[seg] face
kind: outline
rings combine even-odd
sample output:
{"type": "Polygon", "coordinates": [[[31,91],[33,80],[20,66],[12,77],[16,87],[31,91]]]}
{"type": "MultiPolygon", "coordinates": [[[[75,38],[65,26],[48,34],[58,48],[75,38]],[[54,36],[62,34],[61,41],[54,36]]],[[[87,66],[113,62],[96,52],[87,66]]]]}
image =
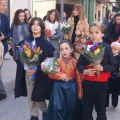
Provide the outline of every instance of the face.
{"type": "Polygon", "coordinates": [[[78,16],[78,9],[76,7],[73,11],[73,15],[76,16],[78,16]]]}
{"type": "Polygon", "coordinates": [[[111,46],[113,54],[114,55],[115,55],[119,54],[119,50],[115,47],[111,46]]]}
{"type": "Polygon", "coordinates": [[[117,16],[115,19],[116,23],[119,24],[120,24],[120,16],[117,16]]]}
{"type": "Polygon", "coordinates": [[[40,34],[41,32],[41,28],[38,21],[36,19],[31,28],[33,34],[40,34]]]}
{"type": "Polygon", "coordinates": [[[30,17],[30,12],[28,11],[26,11],[25,14],[28,20],[30,17]]]}
{"type": "Polygon", "coordinates": [[[50,20],[53,21],[55,20],[55,12],[52,12],[50,15],[50,20]]]}
{"type": "Polygon", "coordinates": [[[24,22],[25,16],[25,14],[24,13],[20,13],[19,16],[19,20],[20,22],[24,22]]]}
{"type": "Polygon", "coordinates": [[[100,28],[96,27],[98,26],[94,26],[90,28],[90,36],[93,42],[99,42],[97,43],[101,42],[102,38],[104,34],[101,32],[100,28]]]}
{"type": "Polygon", "coordinates": [[[68,43],[64,43],[60,45],[60,52],[63,58],[68,59],[71,57],[71,53],[73,52],[73,49],[71,49],[68,43]]]}
{"type": "Polygon", "coordinates": [[[1,1],[0,4],[0,13],[4,14],[6,10],[7,6],[6,8],[6,2],[5,1],[1,1]]]}

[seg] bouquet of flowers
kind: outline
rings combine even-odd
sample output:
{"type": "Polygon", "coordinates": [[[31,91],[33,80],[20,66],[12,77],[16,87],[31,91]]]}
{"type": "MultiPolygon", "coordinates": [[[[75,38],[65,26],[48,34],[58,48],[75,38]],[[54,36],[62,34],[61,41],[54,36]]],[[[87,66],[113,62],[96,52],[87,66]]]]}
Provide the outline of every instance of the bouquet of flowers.
{"type": "MultiPolygon", "coordinates": [[[[92,66],[94,66],[101,63],[101,62],[103,58],[105,47],[104,48],[102,44],[98,45],[98,43],[97,42],[87,41],[85,45],[84,45],[82,50],[82,54],[88,59],[92,66]]],[[[100,73],[101,72],[97,71],[96,72],[98,76],[98,79],[100,77],[100,73]]]]}
{"type": "Polygon", "coordinates": [[[68,23],[62,23],[62,31],[64,34],[68,34],[72,26],[73,25],[71,25],[68,23]]]}
{"type": "MultiPolygon", "coordinates": [[[[37,66],[39,57],[42,53],[42,51],[39,46],[38,48],[34,42],[30,43],[26,41],[25,42],[22,46],[17,46],[19,51],[21,60],[23,61],[24,65],[26,65],[26,67],[27,67],[31,70],[35,69],[34,70],[36,71],[37,70],[37,66]]],[[[35,76],[34,78],[35,74],[34,74],[30,77],[32,77],[31,80],[32,83],[34,83],[35,76]]]]}
{"type": "Polygon", "coordinates": [[[50,58],[46,58],[41,64],[41,70],[45,73],[50,73],[51,74],[56,73],[60,71],[60,69],[59,65],[57,61],[54,57],[50,58]]]}

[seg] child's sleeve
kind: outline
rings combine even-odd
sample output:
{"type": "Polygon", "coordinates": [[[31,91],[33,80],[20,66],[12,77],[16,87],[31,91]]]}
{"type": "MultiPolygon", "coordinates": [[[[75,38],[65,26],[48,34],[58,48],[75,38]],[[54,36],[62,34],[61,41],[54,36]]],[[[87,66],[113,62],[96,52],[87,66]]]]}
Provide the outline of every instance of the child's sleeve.
{"type": "Polygon", "coordinates": [[[78,92],[78,97],[81,98],[82,96],[82,87],[83,75],[76,69],[75,73],[77,86],[78,92]]]}
{"type": "Polygon", "coordinates": [[[114,72],[117,68],[117,64],[112,52],[111,48],[110,47],[106,47],[106,51],[104,51],[108,53],[107,54],[108,64],[105,64],[103,67],[103,72],[114,72]]]}
{"type": "Polygon", "coordinates": [[[81,54],[79,59],[78,60],[77,64],[77,68],[82,74],[83,72],[86,68],[85,64],[85,60],[86,58],[81,54]]]}
{"type": "Polygon", "coordinates": [[[61,72],[57,72],[59,73],[49,74],[48,73],[48,77],[52,79],[58,80],[62,80],[63,78],[63,73],[61,72]]]}

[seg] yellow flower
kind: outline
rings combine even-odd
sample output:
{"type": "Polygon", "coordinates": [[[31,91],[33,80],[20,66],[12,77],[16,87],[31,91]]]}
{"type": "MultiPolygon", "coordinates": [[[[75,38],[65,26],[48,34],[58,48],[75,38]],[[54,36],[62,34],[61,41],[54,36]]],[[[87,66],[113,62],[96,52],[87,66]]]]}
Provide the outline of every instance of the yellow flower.
{"type": "Polygon", "coordinates": [[[94,51],[95,55],[99,53],[100,51],[100,49],[98,47],[97,50],[94,51]]]}
{"type": "Polygon", "coordinates": [[[38,55],[34,55],[34,59],[37,59],[38,57],[38,55]]]}

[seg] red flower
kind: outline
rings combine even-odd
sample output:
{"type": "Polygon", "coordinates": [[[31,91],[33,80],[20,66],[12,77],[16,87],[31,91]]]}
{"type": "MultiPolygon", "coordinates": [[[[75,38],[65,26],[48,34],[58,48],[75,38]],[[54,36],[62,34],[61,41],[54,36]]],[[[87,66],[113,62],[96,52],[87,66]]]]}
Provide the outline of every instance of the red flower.
{"type": "Polygon", "coordinates": [[[94,46],[94,49],[97,50],[98,46],[94,46]]]}
{"type": "Polygon", "coordinates": [[[87,40],[86,45],[92,45],[93,44],[92,41],[88,41],[87,40]]]}

